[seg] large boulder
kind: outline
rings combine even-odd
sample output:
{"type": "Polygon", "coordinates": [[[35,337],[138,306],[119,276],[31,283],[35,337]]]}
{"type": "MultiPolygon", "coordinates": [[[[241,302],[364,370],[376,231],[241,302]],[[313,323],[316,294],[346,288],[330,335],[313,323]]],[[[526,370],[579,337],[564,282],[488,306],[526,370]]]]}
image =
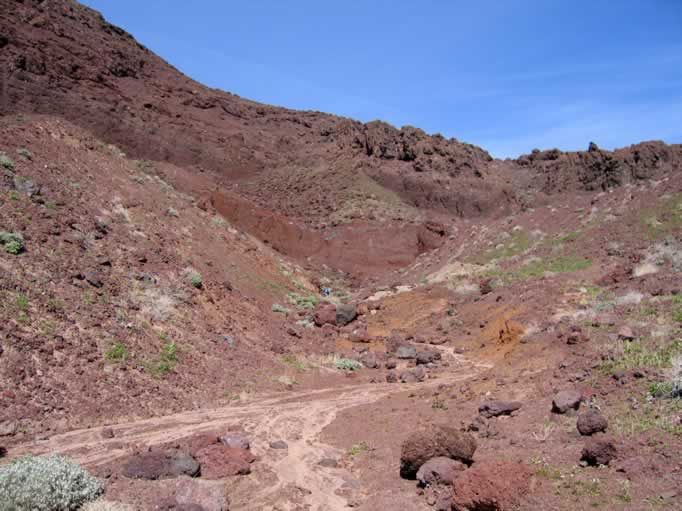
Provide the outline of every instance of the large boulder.
{"type": "Polygon", "coordinates": [[[532,474],[529,468],[520,463],[505,461],[486,461],[478,462],[471,468],[458,474],[454,480],[452,510],[457,511],[511,511],[517,508],[523,497],[529,491],[532,474]]]}
{"type": "Polygon", "coordinates": [[[598,410],[591,409],[579,414],[577,421],[577,428],[580,434],[585,436],[589,436],[597,433],[606,431],[608,424],[607,420],[598,410]]]}
{"type": "Polygon", "coordinates": [[[564,414],[571,410],[578,410],[582,401],[583,397],[581,392],[576,390],[565,390],[557,393],[554,398],[552,404],[552,412],[560,414],[564,414]]]}
{"type": "Polygon", "coordinates": [[[607,465],[617,457],[617,450],[613,441],[613,440],[603,435],[600,435],[591,437],[586,441],[581,454],[581,461],[585,462],[588,465],[594,466],[601,465],[607,465]]]}
{"type": "Polygon", "coordinates": [[[153,480],[177,477],[183,475],[194,477],[198,476],[200,471],[200,465],[192,456],[182,451],[178,450],[161,451],[160,449],[147,452],[131,456],[124,465],[123,470],[123,475],[129,478],[153,480]]]}
{"type": "Polygon", "coordinates": [[[421,466],[417,472],[416,477],[421,486],[444,485],[452,485],[454,479],[458,472],[465,470],[467,467],[464,463],[447,457],[440,456],[429,460],[421,466]]]}
{"type": "Polygon", "coordinates": [[[201,473],[203,478],[208,479],[220,479],[226,477],[240,475],[246,475],[250,473],[251,469],[250,465],[255,461],[254,455],[246,449],[232,448],[222,444],[214,444],[206,447],[200,450],[196,453],[196,457],[201,465],[201,473]]]}
{"type": "Polygon", "coordinates": [[[356,306],[351,304],[345,304],[336,306],[336,314],[335,321],[338,326],[344,326],[350,323],[355,320],[358,314],[356,306]]]}
{"type": "Polygon", "coordinates": [[[195,506],[206,511],[228,511],[229,507],[228,500],[226,496],[225,485],[219,482],[205,481],[183,477],[177,480],[175,488],[175,499],[178,504],[182,506],[195,506]]]}
{"type": "Polygon", "coordinates": [[[228,432],[220,437],[220,442],[228,447],[232,448],[250,450],[250,441],[248,437],[243,433],[239,432],[228,432]]]}
{"type": "Polygon", "coordinates": [[[513,412],[521,408],[522,406],[521,402],[509,401],[494,400],[492,401],[486,401],[479,406],[479,411],[480,415],[487,418],[496,417],[502,415],[509,415],[513,412]]]}
{"type": "Polygon", "coordinates": [[[327,302],[324,302],[317,305],[313,313],[313,320],[315,324],[319,327],[329,324],[330,325],[336,325],[336,315],[337,309],[335,305],[327,302]]]}
{"type": "Polygon", "coordinates": [[[460,461],[465,464],[470,465],[473,461],[473,456],[477,446],[476,441],[473,436],[448,426],[435,426],[430,429],[414,432],[403,442],[401,453],[401,460],[400,473],[402,478],[414,479],[420,467],[429,460],[441,456],[460,461]]]}
{"type": "Polygon", "coordinates": [[[417,355],[417,351],[415,347],[407,344],[403,344],[396,348],[395,353],[396,358],[401,359],[416,359],[417,355]]]}

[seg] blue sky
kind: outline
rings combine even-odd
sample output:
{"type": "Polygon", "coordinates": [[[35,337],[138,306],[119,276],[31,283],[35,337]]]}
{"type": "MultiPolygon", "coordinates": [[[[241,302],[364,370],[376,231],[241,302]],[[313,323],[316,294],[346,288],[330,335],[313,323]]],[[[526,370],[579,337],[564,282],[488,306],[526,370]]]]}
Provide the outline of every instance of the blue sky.
{"type": "Polygon", "coordinates": [[[257,101],[294,108],[325,111],[366,121],[380,118],[397,126],[408,124],[482,146],[498,157],[512,157],[539,148],[584,149],[591,140],[606,148],[620,147],[643,140],[661,139],[671,143],[682,143],[682,0],[478,0],[350,0],[321,2],[317,0],[186,1],[174,0],[84,0],[85,4],[99,10],[107,19],[132,33],[138,40],[195,80],[257,101]]]}

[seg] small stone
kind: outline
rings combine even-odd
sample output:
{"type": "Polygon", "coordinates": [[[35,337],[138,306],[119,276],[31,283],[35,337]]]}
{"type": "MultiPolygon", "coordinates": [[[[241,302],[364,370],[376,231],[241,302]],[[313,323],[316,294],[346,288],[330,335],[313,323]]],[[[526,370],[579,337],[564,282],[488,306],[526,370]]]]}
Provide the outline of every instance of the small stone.
{"type": "Polygon", "coordinates": [[[577,410],[579,407],[582,400],[582,393],[576,390],[565,390],[556,394],[553,400],[552,406],[552,410],[554,413],[563,414],[571,410],[577,410]]]}
{"type": "Polygon", "coordinates": [[[509,415],[522,407],[522,403],[513,401],[505,401],[495,400],[491,401],[485,402],[479,406],[479,412],[481,416],[488,418],[496,417],[502,415],[509,415]]]}
{"type": "Polygon", "coordinates": [[[628,341],[632,341],[636,338],[631,328],[627,326],[623,326],[619,331],[618,334],[618,338],[619,340],[628,341]]]}
{"type": "Polygon", "coordinates": [[[230,432],[220,437],[220,442],[226,446],[232,448],[250,450],[250,442],[248,438],[243,434],[239,432],[230,432]]]}
{"type": "Polygon", "coordinates": [[[270,443],[270,448],[278,450],[287,449],[288,449],[288,445],[287,442],[280,440],[276,441],[274,441],[270,443]]]}
{"type": "Polygon", "coordinates": [[[336,460],[332,458],[325,458],[321,460],[320,460],[318,464],[319,465],[326,468],[337,468],[338,464],[337,460],[336,460]]]}

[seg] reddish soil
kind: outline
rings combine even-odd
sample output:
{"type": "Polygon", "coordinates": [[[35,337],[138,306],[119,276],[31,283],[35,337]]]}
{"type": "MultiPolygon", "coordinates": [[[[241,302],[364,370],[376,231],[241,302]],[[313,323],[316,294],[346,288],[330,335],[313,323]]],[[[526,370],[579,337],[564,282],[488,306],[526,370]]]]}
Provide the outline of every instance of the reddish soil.
{"type": "MultiPolygon", "coordinates": [[[[0,232],[21,235],[23,250],[15,250],[0,237],[0,450],[4,462],[28,453],[61,453],[108,479],[106,498],[142,511],[200,498],[204,509],[220,509],[226,493],[232,510],[447,509],[453,503],[459,509],[682,509],[682,403],[670,391],[682,368],[682,147],[651,141],[610,152],[593,147],[584,152],[535,151],[516,160],[494,160],[482,149],[408,127],[397,129],[380,122],[362,123],[317,112],[301,112],[258,104],[193,82],[92,11],[71,0],[0,0],[0,232]],[[149,449],[186,448],[236,428],[250,437],[252,456],[244,452],[235,477],[150,481],[127,478],[122,469],[128,457],[149,449]],[[478,441],[473,465],[450,484],[422,488],[399,475],[401,446],[411,432],[441,424],[463,429],[478,441]],[[580,463],[586,439],[577,431],[577,413],[552,413],[554,395],[572,389],[582,398],[581,412],[590,408],[604,417],[617,458],[601,468],[580,463]],[[493,418],[478,410],[488,400],[519,402],[522,407],[493,418]]],[[[217,446],[203,459],[205,476],[229,473],[216,453],[233,451],[217,446]]]]}

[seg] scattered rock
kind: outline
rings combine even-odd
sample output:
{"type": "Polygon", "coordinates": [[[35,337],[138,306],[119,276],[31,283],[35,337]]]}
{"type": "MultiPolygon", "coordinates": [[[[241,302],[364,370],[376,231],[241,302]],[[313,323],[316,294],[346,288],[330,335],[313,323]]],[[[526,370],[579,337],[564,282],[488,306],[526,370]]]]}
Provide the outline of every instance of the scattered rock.
{"type": "Polygon", "coordinates": [[[386,382],[389,383],[397,383],[398,381],[398,377],[396,373],[392,371],[391,371],[386,374],[386,382]]]}
{"type": "Polygon", "coordinates": [[[397,362],[396,360],[391,358],[386,361],[385,367],[390,370],[395,369],[397,366],[397,362]]]}
{"type": "Polygon", "coordinates": [[[441,359],[441,354],[438,352],[425,351],[417,352],[416,359],[416,363],[419,365],[424,365],[435,362],[441,359]]]}
{"type": "Polygon", "coordinates": [[[509,415],[522,407],[522,403],[513,401],[507,401],[496,400],[485,402],[479,406],[479,411],[480,415],[487,418],[496,417],[502,415],[509,415]]]}
{"type": "Polygon", "coordinates": [[[250,450],[250,440],[243,433],[237,432],[229,432],[220,437],[220,441],[226,446],[232,448],[250,450]]]}
{"type": "Polygon", "coordinates": [[[583,399],[582,393],[576,390],[565,390],[557,393],[553,399],[552,410],[555,413],[562,414],[566,413],[570,410],[578,410],[579,406],[583,399]]]}
{"type": "Polygon", "coordinates": [[[13,182],[14,187],[17,191],[26,195],[30,198],[40,195],[41,191],[41,186],[36,183],[32,179],[27,179],[21,176],[14,176],[13,182]]]}
{"type": "Polygon", "coordinates": [[[627,326],[624,326],[619,329],[618,334],[618,339],[624,341],[632,341],[636,338],[631,328],[627,326]]]}
{"type": "Polygon", "coordinates": [[[183,475],[194,477],[198,476],[200,471],[200,466],[194,458],[188,454],[178,450],[165,451],[157,450],[153,450],[148,452],[131,456],[125,464],[123,468],[123,475],[129,478],[152,480],[177,477],[183,475]]]}
{"type": "Polygon", "coordinates": [[[475,464],[472,468],[458,474],[454,480],[452,508],[455,511],[511,511],[517,508],[523,497],[529,492],[532,474],[529,468],[520,463],[505,461],[484,461],[475,464]]]}
{"type": "Polygon", "coordinates": [[[282,440],[277,440],[279,441],[274,441],[270,443],[270,448],[278,450],[287,449],[288,449],[288,443],[282,440]]]}
{"type": "Polygon", "coordinates": [[[423,366],[419,366],[414,368],[405,370],[400,373],[400,381],[403,383],[411,383],[424,382],[427,376],[427,373],[423,366]]]}
{"type": "Polygon", "coordinates": [[[215,444],[206,447],[200,450],[196,453],[196,457],[201,465],[201,473],[203,478],[208,479],[218,479],[238,475],[246,475],[250,473],[251,469],[250,465],[255,459],[252,453],[246,449],[232,448],[222,444],[215,444]]]}
{"type": "Polygon", "coordinates": [[[338,326],[344,326],[350,323],[355,320],[358,314],[356,306],[351,304],[344,304],[336,307],[336,312],[335,321],[338,326]]]}
{"type": "Polygon", "coordinates": [[[338,464],[337,460],[336,460],[332,458],[325,458],[321,460],[320,460],[318,464],[319,465],[326,468],[337,468],[338,464]]]}
{"type": "Polygon", "coordinates": [[[417,351],[415,347],[410,345],[402,345],[398,346],[395,352],[395,356],[399,359],[415,359],[417,355],[417,351]]]}
{"type": "Polygon", "coordinates": [[[102,275],[98,270],[94,270],[85,273],[84,276],[85,280],[91,285],[96,288],[101,288],[104,284],[103,280],[102,275]]]}
{"type": "Polygon", "coordinates": [[[332,326],[336,324],[336,305],[326,302],[322,303],[318,304],[313,313],[313,321],[318,327],[322,327],[324,325],[332,325],[332,326]]]}
{"type": "Polygon", "coordinates": [[[101,432],[101,434],[102,438],[106,439],[110,439],[115,437],[115,434],[112,428],[104,428],[101,432]]]}
{"type": "Polygon", "coordinates": [[[429,486],[441,484],[451,486],[458,471],[459,472],[464,470],[468,467],[461,462],[447,457],[440,456],[429,460],[421,466],[417,472],[416,477],[419,482],[422,486],[429,486]]]}
{"type": "Polygon", "coordinates": [[[586,441],[581,454],[581,460],[591,466],[603,465],[607,465],[617,457],[617,451],[614,442],[609,438],[601,435],[591,437],[586,441]]]}
{"type": "Polygon", "coordinates": [[[0,423],[0,437],[7,436],[11,436],[15,435],[18,430],[18,423],[15,421],[8,421],[0,423]]]}
{"type": "Polygon", "coordinates": [[[577,421],[577,428],[581,435],[589,436],[597,433],[606,431],[608,424],[607,420],[598,410],[591,409],[579,414],[577,421]]]}
{"type": "MultiPolygon", "coordinates": [[[[177,480],[175,487],[175,499],[178,504],[182,506],[196,506],[196,509],[207,511],[228,511],[229,505],[225,490],[225,487],[223,483],[193,479],[182,477],[177,480]]],[[[188,510],[191,508],[183,508],[188,510]]]]}
{"type": "Polygon", "coordinates": [[[401,477],[409,479],[414,479],[420,467],[430,459],[442,456],[457,460],[469,465],[473,462],[473,456],[477,447],[476,440],[469,434],[448,426],[435,426],[430,429],[416,432],[409,435],[402,445],[400,473],[401,477]]]}
{"type": "Polygon", "coordinates": [[[378,359],[376,353],[369,351],[360,357],[359,361],[361,362],[364,367],[371,369],[375,369],[379,367],[378,359]]]}

